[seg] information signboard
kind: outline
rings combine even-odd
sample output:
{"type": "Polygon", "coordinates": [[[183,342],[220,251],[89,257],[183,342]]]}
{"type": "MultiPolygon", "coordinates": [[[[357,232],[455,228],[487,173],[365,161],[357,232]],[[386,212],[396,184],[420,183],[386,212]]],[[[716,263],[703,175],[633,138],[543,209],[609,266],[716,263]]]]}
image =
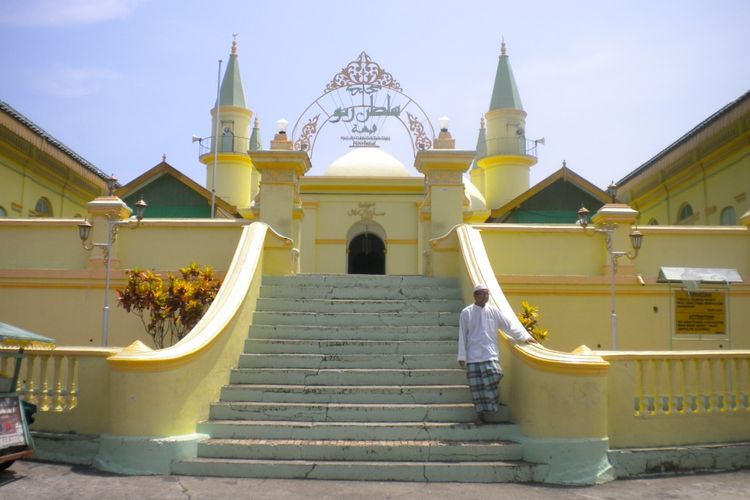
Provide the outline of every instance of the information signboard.
{"type": "Polygon", "coordinates": [[[679,335],[726,335],[726,313],[725,302],[726,296],[725,292],[705,291],[695,291],[677,290],[675,294],[675,333],[679,335]]]}

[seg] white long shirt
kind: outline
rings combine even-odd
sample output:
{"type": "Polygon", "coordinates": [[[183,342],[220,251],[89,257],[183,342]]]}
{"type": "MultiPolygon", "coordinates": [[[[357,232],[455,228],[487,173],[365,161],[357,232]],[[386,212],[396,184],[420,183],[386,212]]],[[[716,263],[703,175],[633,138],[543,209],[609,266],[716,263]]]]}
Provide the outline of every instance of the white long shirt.
{"type": "Polygon", "coordinates": [[[488,303],[483,307],[472,304],[466,307],[461,311],[459,321],[458,360],[473,363],[499,359],[498,330],[501,329],[515,340],[524,342],[532,338],[515,318],[508,320],[497,307],[488,303]]]}

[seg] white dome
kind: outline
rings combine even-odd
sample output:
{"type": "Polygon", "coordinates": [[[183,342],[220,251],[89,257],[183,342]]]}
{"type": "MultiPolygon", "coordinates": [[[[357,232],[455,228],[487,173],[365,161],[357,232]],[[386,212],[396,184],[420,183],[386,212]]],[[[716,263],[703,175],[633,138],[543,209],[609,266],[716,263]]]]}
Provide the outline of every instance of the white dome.
{"type": "Polygon", "coordinates": [[[471,180],[464,177],[463,180],[466,195],[469,199],[470,203],[469,210],[476,212],[483,212],[488,210],[485,199],[479,190],[471,181],[471,180]]]}
{"type": "Polygon", "coordinates": [[[353,149],[330,164],[323,174],[327,176],[354,177],[409,177],[410,175],[405,166],[393,156],[378,148],[372,147],[361,147],[353,149]]]}

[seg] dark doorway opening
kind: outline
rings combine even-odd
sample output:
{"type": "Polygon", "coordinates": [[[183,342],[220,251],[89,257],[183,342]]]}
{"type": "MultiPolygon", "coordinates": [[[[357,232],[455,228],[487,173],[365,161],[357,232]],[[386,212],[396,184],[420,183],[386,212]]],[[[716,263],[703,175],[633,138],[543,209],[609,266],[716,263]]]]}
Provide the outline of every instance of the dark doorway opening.
{"type": "Polygon", "coordinates": [[[385,275],[385,245],[382,239],[375,235],[368,233],[364,233],[353,238],[348,247],[348,274],[366,274],[385,275]]]}

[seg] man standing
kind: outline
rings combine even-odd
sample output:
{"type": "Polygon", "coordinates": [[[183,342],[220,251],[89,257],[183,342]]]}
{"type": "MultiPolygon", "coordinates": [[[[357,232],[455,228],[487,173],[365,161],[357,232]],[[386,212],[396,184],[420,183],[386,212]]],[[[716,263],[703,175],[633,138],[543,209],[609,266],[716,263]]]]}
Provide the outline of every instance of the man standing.
{"type": "Polygon", "coordinates": [[[476,424],[480,425],[486,422],[487,414],[497,412],[499,407],[498,396],[498,387],[502,374],[499,363],[498,330],[501,329],[517,341],[531,343],[538,343],[517,321],[509,321],[498,308],[488,303],[490,294],[487,286],[480,284],[473,289],[474,303],[464,308],[461,312],[459,322],[458,361],[461,367],[467,367],[467,376],[477,415],[476,424]]]}

